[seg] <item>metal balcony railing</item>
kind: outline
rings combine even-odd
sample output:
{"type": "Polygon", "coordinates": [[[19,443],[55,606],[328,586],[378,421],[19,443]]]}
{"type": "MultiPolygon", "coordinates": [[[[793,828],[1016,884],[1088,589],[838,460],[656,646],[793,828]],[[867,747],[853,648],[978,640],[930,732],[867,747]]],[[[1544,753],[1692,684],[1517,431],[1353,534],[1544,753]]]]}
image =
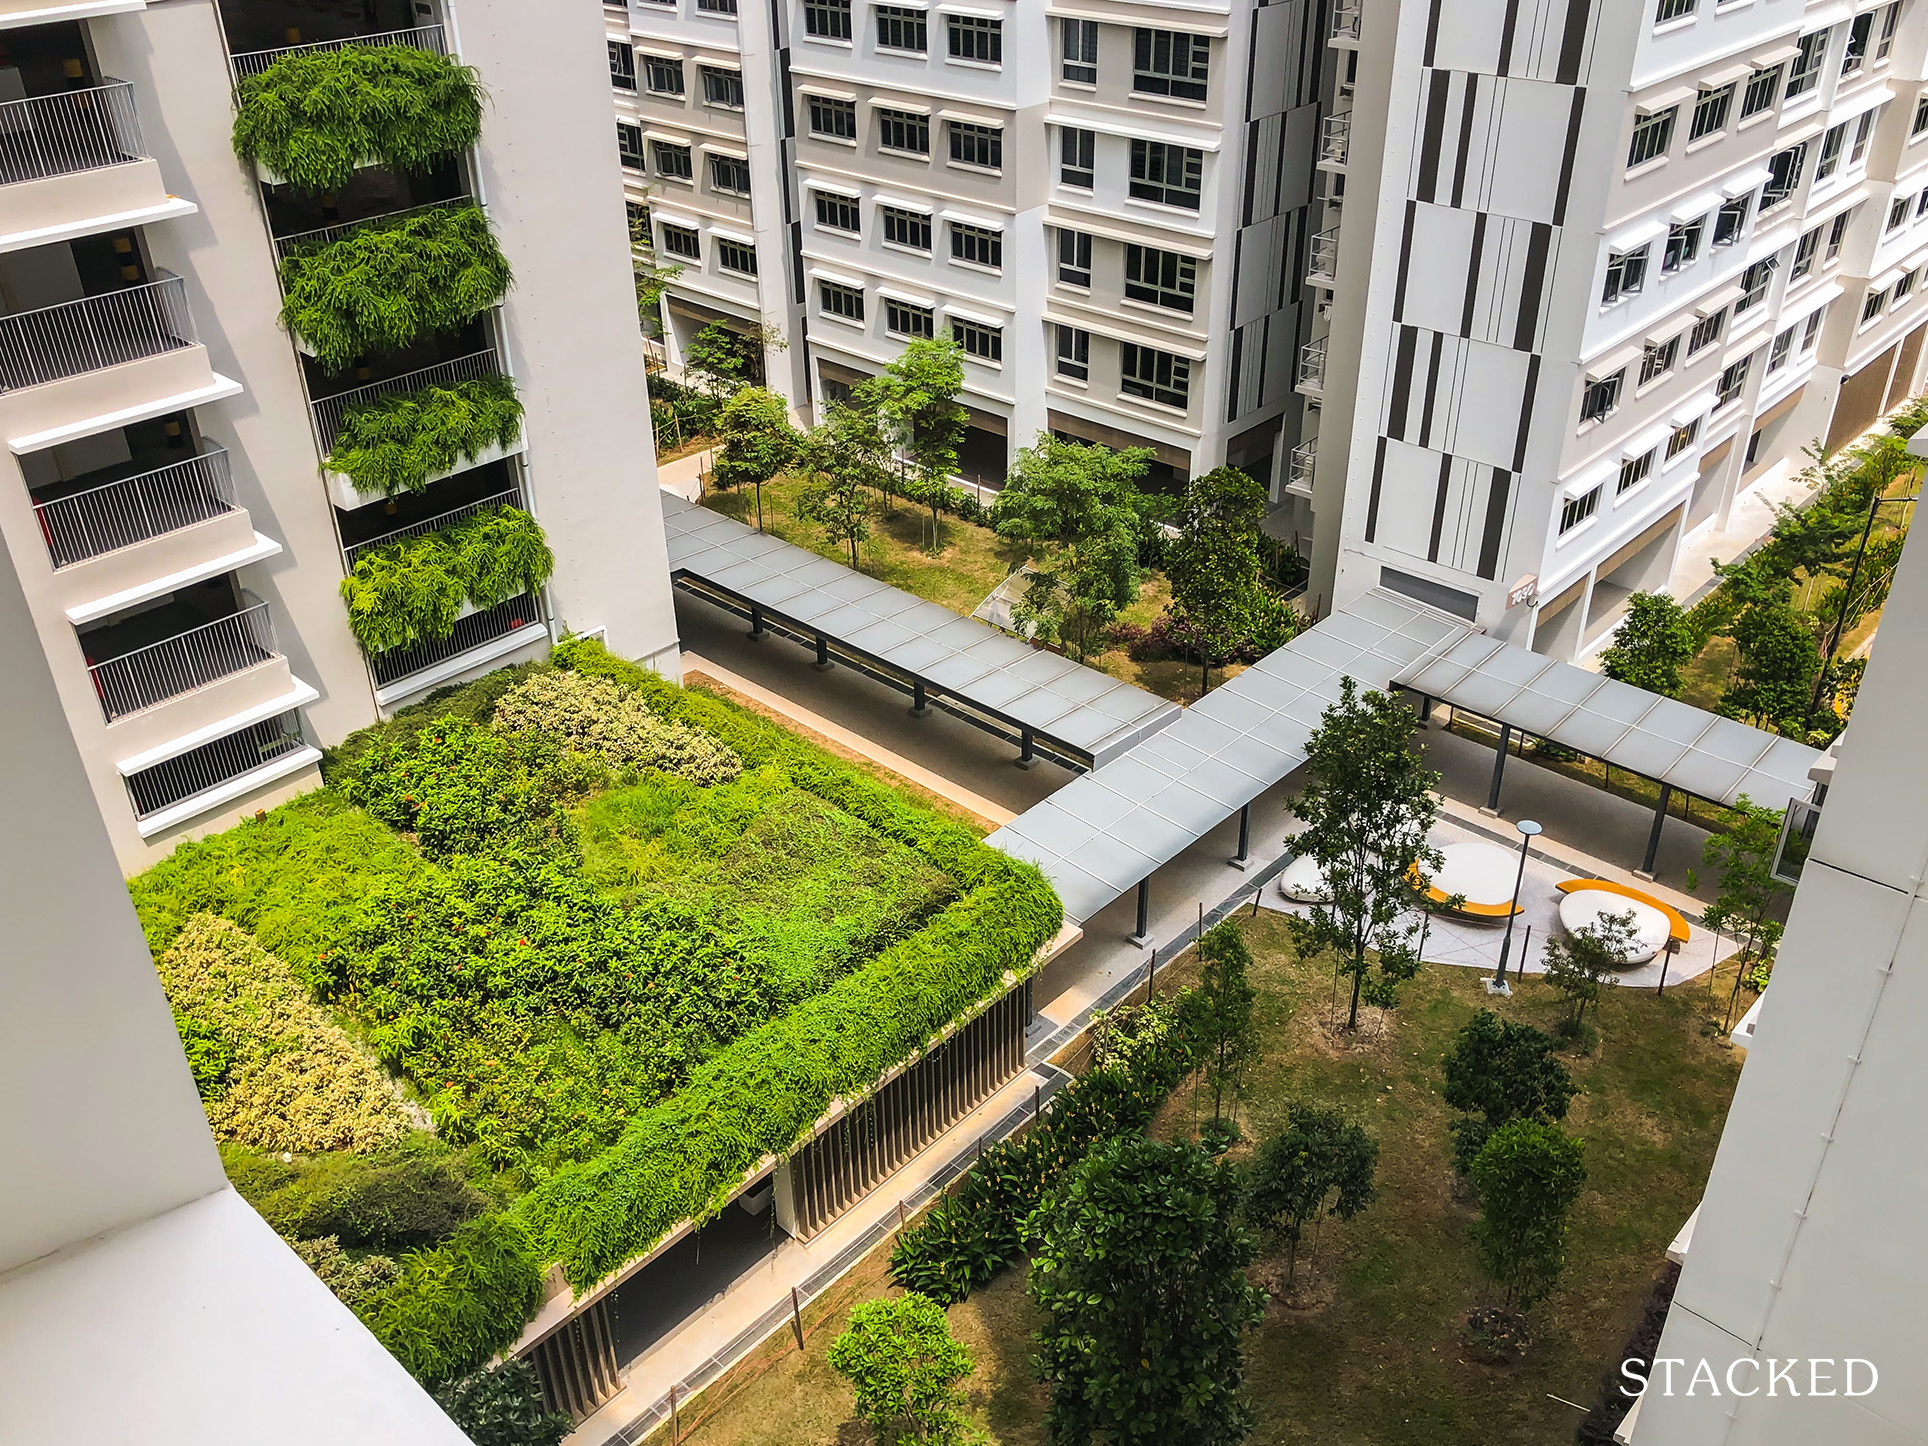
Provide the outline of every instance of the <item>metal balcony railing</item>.
{"type": "Polygon", "coordinates": [[[1339,245],[1339,228],[1334,226],[1313,235],[1311,239],[1308,280],[1328,284],[1334,283],[1336,279],[1339,245]]]}
{"type": "Polygon", "coordinates": [[[214,445],[206,452],[160,468],[35,505],[35,512],[56,570],[221,516],[237,508],[228,456],[224,449],[214,445]]]}
{"type": "Polygon", "coordinates": [[[1332,12],[1330,38],[1335,40],[1348,39],[1357,41],[1360,36],[1362,0],[1335,0],[1332,12]]]}
{"type": "Polygon", "coordinates": [[[0,102],[0,186],[123,164],[146,156],[130,83],[110,79],[93,88],[0,102]]]}
{"type": "Polygon", "coordinates": [[[449,54],[443,27],[438,25],[413,28],[235,54],[230,62],[236,80],[264,72],[282,57],[296,53],[337,51],[351,47],[400,46],[419,49],[442,55],[449,54]]]}
{"type": "Polygon", "coordinates": [[[1350,114],[1327,116],[1323,122],[1320,156],[1321,163],[1343,166],[1347,163],[1349,152],[1350,114]]]}
{"type": "Polygon", "coordinates": [[[90,672],[107,721],[111,723],[267,661],[280,654],[266,604],[245,593],[243,610],[113,659],[90,665],[90,672]]]}
{"type": "Polygon", "coordinates": [[[297,249],[331,243],[359,230],[395,222],[405,217],[433,211],[480,208],[478,201],[465,196],[431,203],[277,238],[275,243],[279,257],[285,259],[297,249]]]}
{"type": "Polygon", "coordinates": [[[1322,339],[1305,344],[1302,348],[1299,361],[1297,388],[1302,392],[1314,395],[1322,395],[1326,375],[1327,341],[1322,339]]]}
{"type": "Polygon", "coordinates": [[[445,386],[502,374],[496,350],[490,348],[472,354],[316,401],[312,405],[318,442],[324,456],[331,452],[347,413],[352,407],[390,396],[407,394],[431,386],[445,386]]]}
{"type": "Polygon", "coordinates": [[[373,656],[369,666],[378,687],[385,688],[456,656],[523,629],[541,624],[542,617],[539,602],[533,594],[523,593],[494,607],[458,619],[449,638],[421,643],[373,656]]]}
{"type": "Polygon", "coordinates": [[[362,542],[346,546],[343,550],[346,566],[352,570],[358,558],[373,549],[452,526],[483,511],[505,506],[515,506],[521,503],[520,491],[511,489],[445,512],[420,522],[392,530],[362,542]]]}
{"type": "Polygon", "coordinates": [[[197,344],[184,283],[179,277],[164,273],[155,281],[23,313],[0,316],[0,391],[28,388],[197,344]]]}
{"type": "Polygon", "coordinates": [[[1309,493],[1312,487],[1318,442],[1314,439],[1301,443],[1294,447],[1289,457],[1286,482],[1286,489],[1309,493]]]}
{"type": "Polygon", "coordinates": [[[126,778],[126,786],[137,817],[146,819],[306,747],[298,712],[291,711],[212,741],[126,778]]]}

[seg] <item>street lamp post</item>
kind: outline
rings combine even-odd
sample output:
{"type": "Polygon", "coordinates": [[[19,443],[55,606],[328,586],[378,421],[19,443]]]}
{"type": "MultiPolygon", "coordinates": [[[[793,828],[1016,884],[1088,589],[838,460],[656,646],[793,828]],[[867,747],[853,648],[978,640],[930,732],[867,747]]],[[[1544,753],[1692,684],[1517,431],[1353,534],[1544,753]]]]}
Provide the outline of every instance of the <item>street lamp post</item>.
{"type": "Polygon", "coordinates": [[[1488,983],[1488,992],[1497,995],[1511,995],[1507,980],[1507,970],[1514,924],[1518,909],[1518,899],[1531,840],[1542,832],[1542,826],[1535,821],[1522,819],[1515,825],[1522,838],[1521,849],[1518,868],[1496,975],[1488,983]]]}

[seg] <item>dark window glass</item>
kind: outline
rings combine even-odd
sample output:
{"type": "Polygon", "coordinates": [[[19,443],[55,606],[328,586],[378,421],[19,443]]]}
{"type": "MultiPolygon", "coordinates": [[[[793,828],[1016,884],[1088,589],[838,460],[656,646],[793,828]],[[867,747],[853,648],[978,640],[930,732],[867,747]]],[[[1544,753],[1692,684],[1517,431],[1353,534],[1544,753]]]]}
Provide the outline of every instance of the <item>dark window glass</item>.
{"type": "Polygon", "coordinates": [[[1209,41],[1203,36],[1140,27],[1135,30],[1133,91],[1140,93],[1163,95],[1199,101],[1207,99],[1209,75],[1209,41]]]}
{"type": "Polygon", "coordinates": [[[930,150],[929,121],[927,116],[894,110],[879,108],[877,112],[879,127],[879,145],[886,149],[928,156],[930,150]]]}
{"type": "Polygon", "coordinates": [[[931,339],[935,336],[934,313],[930,308],[912,305],[886,298],[886,329],[892,334],[917,339],[931,339]]]}
{"type": "Polygon", "coordinates": [[[1130,243],[1125,247],[1125,297],[1190,315],[1194,311],[1198,263],[1193,258],[1176,253],[1130,243]]]}
{"type": "Polygon", "coordinates": [[[1129,194],[1135,198],[1195,211],[1201,207],[1203,154],[1200,150],[1160,142],[1134,139],[1131,143],[1131,171],[1129,194]]]}
{"type": "Polygon", "coordinates": [[[848,41],[852,39],[852,0],[804,0],[805,33],[811,37],[848,41]]]}
{"type": "Polygon", "coordinates": [[[953,259],[994,269],[1002,269],[1002,233],[994,229],[954,221],[950,223],[951,253],[953,259]]]}
{"type": "Polygon", "coordinates": [[[951,58],[996,65],[1002,62],[1001,20],[990,18],[952,15],[946,17],[948,53],[951,58]]]}
{"type": "Polygon", "coordinates": [[[857,133],[856,108],[852,101],[810,95],[807,109],[809,129],[813,135],[841,139],[855,140],[857,133]]]}
{"type": "Polygon", "coordinates": [[[923,54],[928,48],[926,11],[881,5],[876,8],[877,44],[879,48],[923,54]]]}
{"type": "Polygon", "coordinates": [[[1061,130],[1061,183],[1067,186],[1082,189],[1092,189],[1095,184],[1095,133],[1089,130],[1066,128],[1061,130]]]}
{"type": "Polygon", "coordinates": [[[948,122],[949,154],[952,162],[993,170],[1002,170],[1002,149],[1003,131],[1001,127],[953,120],[948,122]]]}

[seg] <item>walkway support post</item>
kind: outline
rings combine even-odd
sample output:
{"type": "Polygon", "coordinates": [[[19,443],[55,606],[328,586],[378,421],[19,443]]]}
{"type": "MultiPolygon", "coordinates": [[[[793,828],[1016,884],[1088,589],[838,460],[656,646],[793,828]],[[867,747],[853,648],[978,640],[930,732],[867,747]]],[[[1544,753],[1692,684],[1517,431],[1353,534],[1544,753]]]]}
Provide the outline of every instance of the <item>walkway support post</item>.
{"type": "Polygon", "coordinates": [[[1136,929],[1128,941],[1136,947],[1146,947],[1150,944],[1149,925],[1149,875],[1141,880],[1137,888],[1136,912],[1136,929]]]}
{"type": "Polygon", "coordinates": [[[1020,734],[1021,751],[1015,766],[1026,769],[1030,768],[1036,760],[1034,731],[1029,728],[1022,728],[1020,734]]]}
{"type": "Polygon", "coordinates": [[[920,678],[914,681],[913,696],[913,707],[909,710],[910,716],[920,718],[925,716],[929,713],[926,682],[920,678]]]}
{"type": "Polygon", "coordinates": [[[828,650],[828,638],[826,634],[819,632],[816,636],[816,657],[813,666],[820,670],[827,670],[831,665],[828,650]]]}
{"type": "Polygon", "coordinates": [[[1250,835],[1251,805],[1249,802],[1241,808],[1239,818],[1239,842],[1236,856],[1228,861],[1230,865],[1241,870],[1249,869],[1252,862],[1250,850],[1250,835]]]}
{"type": "Polygon", "coordinates": [[[1499,812],[1503,774],[1511,737],[1510,724],[1501,723],[1499,743],[1492,773],[1488,805],[1481,811],[1489,816],[1497,816],[1499,812]]]}
{"type": "Polygon", "coordinates": [[[1660,786],[1659,799],[1653,821],[1642,867],[1634,875],[1648,882],[1654,879],[1658,852],[1671,795],[1671,786],[1663,782],[1660,786]]]}
{"type": "Polygon", "coordinates": [[[753,641],[760,641],[765,635],[764,615],[760,605],[752,603],[750,609],[751,630],[746,636],[753,641]]]}
{"type": "Polygon", "coordinates": [[[1428,728],[1434,701],[1431,696],[1423,693],[1418,695],[1419,700],[1417,712],[1417,728],[1422,729],[1428,728]]]}

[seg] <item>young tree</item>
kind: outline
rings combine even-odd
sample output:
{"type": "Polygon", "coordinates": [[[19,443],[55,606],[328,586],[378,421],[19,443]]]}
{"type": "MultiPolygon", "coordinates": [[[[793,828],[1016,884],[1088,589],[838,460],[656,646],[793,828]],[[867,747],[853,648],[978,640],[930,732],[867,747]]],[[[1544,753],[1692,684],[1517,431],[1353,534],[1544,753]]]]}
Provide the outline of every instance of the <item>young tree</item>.
{"type": "Polygon", "coordinates": [[[1471,1176],[1480,1193],[1482,1215],[1472,1230],[1485,1269],[1506,1292],[1506,1308],[1529,1311],[1551,1294],[1564,1267],[1568,1217],[1586,1182],[1583,1144],[1552,1125],[1519,1118],[1495,1132],[1472,1162],[1471,1176]]]}
{"type": "Polygon", "coordinates": [[[1249,1221],[1283,1236],[1288,1244],[1288,1285],[1296,1278],[1296,1253],[1305,1227],[1328,1216],[1349,1221],[1374,1200],[1378,1145],[1359,1125],[1330,1109],[1298,1104],[1291,1106],[1288,1129],[1262,1146],[1251,1172],[1244,1204],[1249,1221]]]}
{"type": "Polygon", "coordinates": [[[865,488],[878,488],[882,479],[877,437],[869,418],[845,408],[834,406],[828,420],[810,433],[800,450],[800,465],[812,480],[798,501],[798,518],[822,526],[830,540],[849,546],[852,569],[860,567],[858,547],[871,533],[870,503],[865,488]]]}
{"type": "Polygon", "coordinates": [[[1720,699],[1719,710],[1730,717],[1771,725],[1786,735],[1805,740],[1814,682],[1821,667],[1820,650],[1806,618],[1783,599],[1747,605],[1731,629],[1740,659],[1735,681],[1728,686],[1720,699]]]}
{"type": "Polygon", "coordinates": [[[1616,986],[1618,973],[1626,967],[1636,941],[1633,912],[1604,913],[1589,927],[1548,940],[1544,958],[1547,982],[1566,997],[1571,1010],[1564,1027],[1570,1034],[1579,1035],[1586,1007],[1598,1000],[1603,989],[1616,986]]]}
{"type": "Polygon", "coordinates": [[[969,1435],[969,1424],[960,1412],[965,1398],[957,1385],[975,1369],[970,1352],[952,1337],[945,1311],[931,1299],[913,1292],[896,1298],[863,1302],[852,1311],[848,1327],[830,1346],[827,1362],[855,1388],[857,1416],[872,1426],[879,1446],[963,1441],[969,1435]]]}
{"type": "Polygon", "coordinates": [[[1772,870],[1779,841],[1781,815],[1756,805],[1744,795],[1720,816],[1722,831],[1711,834],[1703,847],[1703,864],[1716,872],[1718,892],[1715,902],[1702,912],[1705,926],[1732,935],[1739,946],[1737,979],[1728,1003],[1727,1022],[1730,1027],[1740,985],[1753,968],[1770,963],[1784,925],[1773,916],[1781,899],[1790,892],[1789,886],[1774,877],[1772,870]]]}
{"type": "Polygon", "coordinates": [[[1222,659],[1250,633],[1260,590],[1259,541],[1268,498],[1265,489],[1238,468],[1221,467],[1188,482],[1175,519],[1179,535],[1167,548],[1165,571],[1172,588],[1171,616],[1187,624],[1199,643],[1202,670],[1201,695],[1209,686],[1209,674],[1214,655],[1222,659]]]}
{"type": "Polygon", "coordinates": [[[1224,1096],[1228,1088],[1237,1096],[1246,1072],[1258,1053],[1252,1013],[1256,995],[1247,978],[1252,956],[1238,927],[1228,920],[1208,931],[1201,940],[1200,954],[1203,967],[1200,988],[1191,996],[1196,1012],[1193,1023],[1194,1037],[1214,1093],[1214,1122],[1222,1117],[1224,1096]]]}
{"type": "Polygon", "coordinates": [[[916,340],[878,374],[862,385],[852,401],[875,414],[895,448],[908,457],[927,492],[931,507],[931,553],[939,552],[939,504],[954,469],[968,422],[968,413],[955,399],[964,386],[963,350],[949,338],[916,340]]]}
{"type": "Polygon", "coordinates": [[[1356,1029],[1360,999],[1388,1008],[1395,1000],[1397,983],[1417,973],[1420,893],[1417,878],[1440,868],[1444,859],[1427,841],[1440,807],[1432,791],[1440,776],[1425,769],[1410,746],[1415,716],[1402,701],[1373,690],[1360,695],[1354,679],[1342,679],[1342,699],[1327,709],[1306,750],[1311,780],[1293,808],[1305,827],[1292,841],[1296,851],[1318,861],[1331,899],[1287,920],[1302,955],[1334,951],[1353,982],[1346,1029],[1356,1029]],[[1369,954],[1379,955],[1380,975],[1368,984],[1369,954]]]}
{"type": "Polygon", "coordinates": [[[697,378],[697,385],[714,400],[723,401],[745,386],[763,384],[765,352],[783,350],[788,345],[776,328],[754,324],[741,332],[716,321],[703,327],[684,351],[685,372],[697,378]]]}
{"type": "Polygon", "coordinates": [[[1041,432],[1035,445],[1021,452],[999,500],[997,531],[1002,536],[1028,545],[1036,570],[1013,615],[1020,624],[1036,623],[1041,634],[1060,639],[1081,662],[1120,611],[1134,601],[1142,575],[1139,560],[1141,498],[1136,485],[1153,453],[1148,449],[1113,450],[1099,445],[1062,442],[1041,432]]]}
{"type": "Polygon", "coordinates": [[[1236,1224],[1239,1189],[1236,1172],[1190,1144],[1164,1145],[1129,1136],[1096,1150],[1076,1167],[1057,1195],[1034,1259],[1029,1292],[1048,1317],[1037,1338],[1039,1374],[1053,1392],[1046,1421],[1051,1440],[1064,1446],[1100,1439],[1114,1446],[1236,1446],[1251,1430],[1253,1417],[1241,1399],[1243,1332],[1261,1317],[1264,1296],[1243,1273],[1255,1254],[1253,1239],[1236,1224]]]}
{"type": "Polygon", "coordinates": [[[718,422],[724,445],[715,454],[712,475],[714,485],[729,490],[747,482],[755,487],[758,530],[763,528],[762,485],[796,462],[804,441],[790,421],[788,404],[776,394],[758,387],[745,387],[733,395],[722,409],[718,422]]]}
{"type": "Polygon", "coordinates": [[[670,284],[684,272],[682,266],[659,264],[654,257],[654,242],[649,230],[650,223],[646,212],[630,221],[630,233],[633,277],[639,316],[645,336],[655,337],[660,335],[662,324],[660,297],[670,284]]]}
{"type": "Polygon", "coordinates": [[[1460,1031],[1444,1062],[1444,1103],[1470,1116],[1453,1122],[1455,1168],[1464,1175],[1491,1135],[1507,1124],[1522,1119],[1550,1123],[1563,1119],[1577,1088],[1566,1068],[1554,1055],[1555,1040],[1530,1025],[1501,1020],[1492,1010],[1482,1009],[1460,1031]]]}
{"type": "Polygon", "coordinates": [[[1683,687],[1681,669],[1697,652],[1697,638],[1680,604],[1666,594],[1639,592],[1632,595],[1626,613],[1616,629],[1611,644],[1600,655],[1601,671],[1609,677],[1666,697],[1677,697],[1683,687]]]}
{"type": "Polygon", "coordinates": [[[575,1427],[569,1414],[547,1411],[534,1367],[526,1362],[512,1359],[444,1384],[435,1391],[436,1402],[476,1446],[557,1446],[575,1427]]]}

